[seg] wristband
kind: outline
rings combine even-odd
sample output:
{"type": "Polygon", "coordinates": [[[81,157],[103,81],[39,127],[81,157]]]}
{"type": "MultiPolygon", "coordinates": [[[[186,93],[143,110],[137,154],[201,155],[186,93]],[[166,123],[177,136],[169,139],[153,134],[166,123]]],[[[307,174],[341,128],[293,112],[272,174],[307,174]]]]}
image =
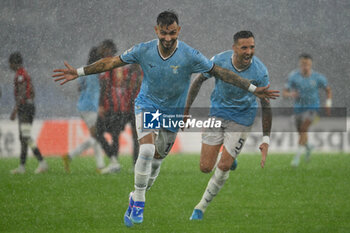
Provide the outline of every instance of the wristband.
{"type": "Polygon", "coordinates": [[[270,140],[269,136],[263,136],[262,141],[262,143],[265,143],[269,145],[270,140]]]}
{"type": "Polygon", "coordinates": [[[332,99],[331,98],[327,98],[326,101],[326,102],[325,106],[329,108],[332,107],[332,99]]]}
{"type": "Polygon", "coordinates": [[[78,68],[77,71],[77,75],[80,76],[84,76],[85,75],[84,68],[85,67],[80,67],[82,68],[78,68]]]}
{"type": "Polygon", "coordinates": [[[248,89],[249,92],[254,93],[254,92],[257,87],[255,85],[251,84],[250,85],[248,89]]]}

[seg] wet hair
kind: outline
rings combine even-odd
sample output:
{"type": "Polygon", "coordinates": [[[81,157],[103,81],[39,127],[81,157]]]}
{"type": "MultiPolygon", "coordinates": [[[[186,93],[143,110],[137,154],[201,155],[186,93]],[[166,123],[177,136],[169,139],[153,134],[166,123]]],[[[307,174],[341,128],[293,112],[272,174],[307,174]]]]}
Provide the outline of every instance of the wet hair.
{"type": "Polygon", "coordinates": [[[98,50],[98,47],[93,47],[90,49],[89,56],[87,64],[88,65],[93,63],[100,59],[101,57],[98,50]]]}
{"type": "Polygon", "coordinates": [[[112,39],[108,39],[104,40],[101,44],[102,48],[105,49],[107,48],[110,49],[112,54],[118,53],[117,52],[117,48],[115,44],[112,39]]]}
{"type": "Polygon", "coordinates": [[[10,64],[21,65],[23,64],[23,60],[22,56],[20,52],[17,51],[13,53],[9,56],[9,62],[10,64]]]}
{"type": "Polygon", "coordinates": [[[250,31],[240,31],[236,33],[233,36],[233,40],[235,44],[239,41],[237,40],[244,38],[244,39],[253,37],[254,39],[254,36],[252,32],[250,31]]]}
{"type": "Polygon", "coordinates": [[[299,55],[299,59],[308,59],[312,60],[312,56],[310,54],[306,53],[303,53],[299,55]]]}
{"type": "Polygon", "coordinates": [[[178,25],[179,23],[178,16],[176,12],[171,10],[167,10],[169,11],[164,11],[159,14],[157,18],[157,25],[163,26],[161,25],[168,26],[174,23],[175,21],[178,25]]]}

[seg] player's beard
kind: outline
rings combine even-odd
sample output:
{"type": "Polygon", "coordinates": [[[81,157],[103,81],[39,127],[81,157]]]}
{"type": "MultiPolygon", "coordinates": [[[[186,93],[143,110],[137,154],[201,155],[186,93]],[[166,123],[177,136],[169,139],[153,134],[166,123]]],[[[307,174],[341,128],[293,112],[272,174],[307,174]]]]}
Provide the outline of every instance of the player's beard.
{"type": "Polygon", "coordinates": [[[165,39],[160,39],[160,43],[163,49],[167,51],[172,50],[177,40],[177,38],[175,39],[173,39],[167,42],[166,43],[165,39]]]}

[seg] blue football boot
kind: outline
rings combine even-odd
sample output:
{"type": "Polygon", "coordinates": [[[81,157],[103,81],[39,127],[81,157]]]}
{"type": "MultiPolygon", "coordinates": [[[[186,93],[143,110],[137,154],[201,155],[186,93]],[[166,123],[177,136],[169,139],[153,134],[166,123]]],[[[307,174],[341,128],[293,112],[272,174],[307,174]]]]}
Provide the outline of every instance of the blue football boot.
{"type": "Polygon", "coordinates": [[[202,220],[203,218],[203,214],[202,210],[198,209],[194,209],[192,214],[190,218],[190,220],[202,220]]]}
{"type": "Polygon", "coordinates": [[[145,204],[146,203],[141,201],[139,202],[134,202],[133,209],[132,207],[131,218],[130,216],[132,223],[138,224],[141,224],[143,221],[143,215],[145,204]]]}
{"type": "Polygon", "coordinates": [[[132,191],[129,195],[129,205],[125,213],[124,218],[124,223],[127,227],[131,227],[133,226],[133,222],[131,220],[131,218],[130,218],[134,203],[134,201],[132,197],[133,193],[132,191]]]}

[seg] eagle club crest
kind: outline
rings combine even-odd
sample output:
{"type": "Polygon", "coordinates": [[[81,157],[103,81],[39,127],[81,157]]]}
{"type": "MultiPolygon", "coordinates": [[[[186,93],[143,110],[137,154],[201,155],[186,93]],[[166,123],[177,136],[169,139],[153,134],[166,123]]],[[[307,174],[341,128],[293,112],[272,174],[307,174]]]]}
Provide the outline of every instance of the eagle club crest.
{"type": "Polygon", "coordinates": [[[173,73],[176,74],[178,73],[178,70],[179,66],[175,66],[171,65],[170,67],[173,69],[173,73]]]}

